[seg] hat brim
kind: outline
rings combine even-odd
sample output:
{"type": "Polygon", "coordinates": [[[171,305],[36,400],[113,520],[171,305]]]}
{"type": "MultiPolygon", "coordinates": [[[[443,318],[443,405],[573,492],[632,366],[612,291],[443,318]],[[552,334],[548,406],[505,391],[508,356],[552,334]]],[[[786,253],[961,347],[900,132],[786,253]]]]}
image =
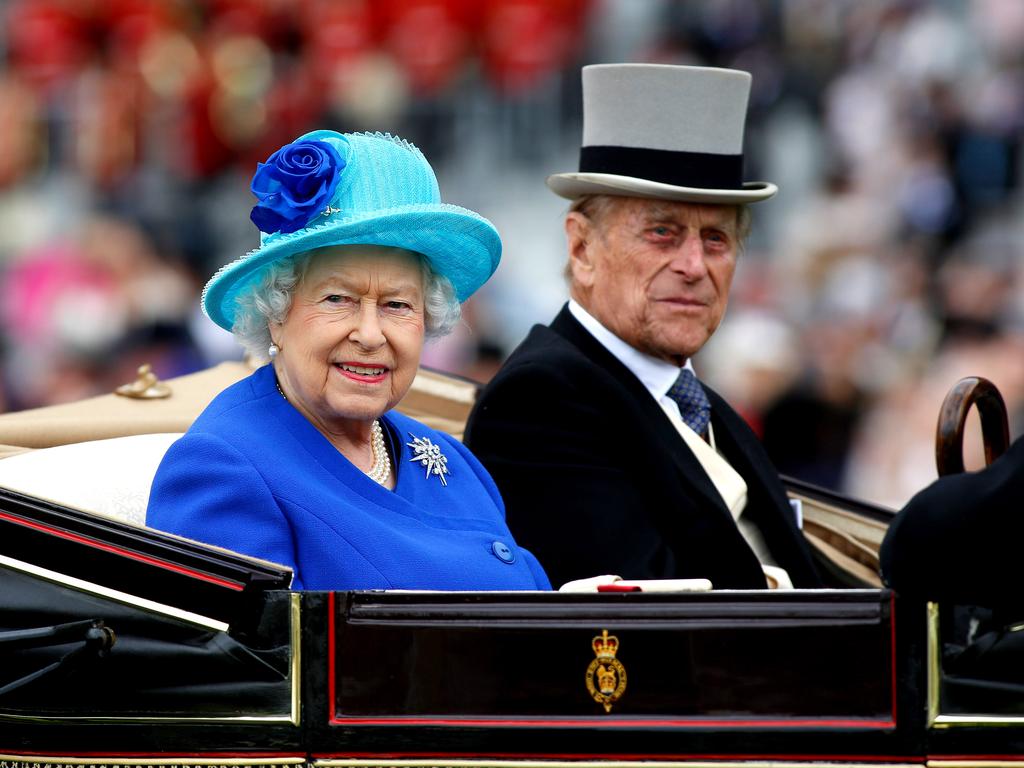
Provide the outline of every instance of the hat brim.
{"type": "Polygon", "coordinates": [[[433,270],[451,281],[460,303],[473,294],[496,270],[501,254],[501,240],[494,226],[486,219],[467,209],[448,204],[424,204],[398,207],[324,222],[290,234],[276,235],[272,241],[221,268],[207,283],[202,296],[203,311],[218,325],[230,331],[234,323],[237,298],[270,263],[300,253],[326,247],[345,245],[377,245],[395,247],[422,254],[429,262],[433,270]]]}
{"type": "Polygon", "coordinates": [[[686,202],[721,204],[741,204],[763,201],[775,195],[778,190],[777,186],[768,182],[746,182],[741,189],[711,189],[677,186],[634,177],[599,173],[574,172],[550,175],[547,179],[547,187],[563,198],[576,199],[585,195],[600,194],[674,200],[686,202]]]}

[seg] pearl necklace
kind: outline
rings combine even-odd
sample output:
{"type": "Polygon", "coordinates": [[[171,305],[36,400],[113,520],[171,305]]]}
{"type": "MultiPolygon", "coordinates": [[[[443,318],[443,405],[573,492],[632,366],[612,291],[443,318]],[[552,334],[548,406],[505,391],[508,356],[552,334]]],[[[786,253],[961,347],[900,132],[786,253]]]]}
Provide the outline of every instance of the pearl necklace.
{"type": "MultiPolygon", "coordinates": [[[[369,470],[364,472],[369,478],[382,485],[386,485],[392,472],[390,457],[385,444],[382,427],[379,419],[374,419],[371,428],[371,450],[373,458],[373,464],[369,470]]],[[[279,381],[275,381],[278,391],[287,402],[287,397],[281,387],[279,381]]]]}
{"type": "Polygon", "coordinates": [[[366,473],[371,479],[382,485],[386,485],[391,475],[391,461],[385,445],[382,428],[379,419],[375,419],[371,428],[371,448],[374,460],[373,466],[366,473]]]}

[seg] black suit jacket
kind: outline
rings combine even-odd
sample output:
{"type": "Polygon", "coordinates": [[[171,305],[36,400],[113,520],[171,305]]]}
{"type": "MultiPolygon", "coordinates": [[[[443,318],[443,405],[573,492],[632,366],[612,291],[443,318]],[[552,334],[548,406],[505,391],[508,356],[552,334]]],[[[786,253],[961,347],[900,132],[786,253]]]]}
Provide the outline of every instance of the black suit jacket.
{"type": "MultiPolygon", "coordinates": [[[[466,426],[465,441],[493,475],[504,497],[510,528],[521,545],[535,552],[556,587],[565,581],[613,572],[627,579],[710,578],[715,588],[765,588],[763,571],[706,472],[642,382],[577,322],[566,306],[549,326],[535,326],[480,396],[466,426]]],[[[746,480],[749,495],[745,514],[758,525],[775,560],[790,573],[795,586],[820,587],[820,581],[777,474],[750,428],[717,394],[706,388],[712,407],[712,422],[717,448],[746,480]]]]}

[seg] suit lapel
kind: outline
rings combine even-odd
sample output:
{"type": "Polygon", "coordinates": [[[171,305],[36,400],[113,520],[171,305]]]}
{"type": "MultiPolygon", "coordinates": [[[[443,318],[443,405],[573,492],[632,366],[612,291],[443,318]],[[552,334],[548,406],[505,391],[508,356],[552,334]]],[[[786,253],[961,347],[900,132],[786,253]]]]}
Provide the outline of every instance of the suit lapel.
{"type": "Polygon", "coordinates": [[[773,466],[754,457],[761,453],[760,444],[751,445],[751,440],[757,440],[741,418],[716,392],[705,386],[705,390],[712,405],[712,423],[720,428],[715,431],[715,438],[718,449],[747,481],[749,487],[753,488],[755,483],[758,490],[767,493],[775,505],[784,505],[788,507],[788,502],[772,491],[778,487],[778,476],[773,466]]]}
{"type": "Polygon", "coordinates": [[[712,405],[713,420],[716,413],[723,428],[720,439],[716,430],[719,448],[737,471],[748,480],[748,503],[745,515],[758,526],[770,551],[779,564],[786,568],[796,587],[818,587],[821,582],[807,549],[802,545],[803,535],[798,528],[783,487],[774,467],[764,453],[754,434],[720,396],[708,388],[707,393],[712,405]]]}
{"type": "Polygon", "coordinates": [[[626,397],[634,405],[656,444],[668,447],[667,453],[688,487],[687,492],[701,497],[704,506],[716,509],[733,525],[732,517],[721,496],[697,458],[687,446],[671,421],[640,380],[617,358],[582,326],[565,306],[550,325],[551,329],[576,346],[597,366],[612,375],[625,391],[626,397]]]}

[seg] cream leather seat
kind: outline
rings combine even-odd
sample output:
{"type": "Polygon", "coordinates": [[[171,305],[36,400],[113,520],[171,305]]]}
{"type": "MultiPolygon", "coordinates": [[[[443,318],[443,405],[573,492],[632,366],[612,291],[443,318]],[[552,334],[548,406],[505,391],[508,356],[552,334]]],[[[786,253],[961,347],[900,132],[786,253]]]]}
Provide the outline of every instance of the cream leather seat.
{"type": "Polygon", "coordinates": [[[66,506],[111,517],[138,525],[144,525],[150,489],[157,468],[166,450],[182,434],[177,432],[133,435],[61,445],[33,450],[7,457],[0,462],[0,487],[66,506]]]}

